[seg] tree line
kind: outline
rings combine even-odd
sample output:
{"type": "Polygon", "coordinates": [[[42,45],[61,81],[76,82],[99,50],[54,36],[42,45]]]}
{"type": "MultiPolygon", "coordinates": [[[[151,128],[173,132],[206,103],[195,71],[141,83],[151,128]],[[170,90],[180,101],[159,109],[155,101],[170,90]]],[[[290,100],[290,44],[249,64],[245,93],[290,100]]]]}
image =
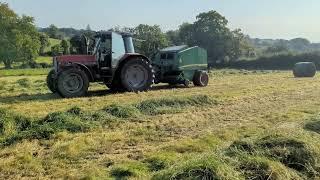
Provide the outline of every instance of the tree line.
{"type": "MultiPolygon", "coordinates": [[[[196,21],[192,23],[182,23],[177,30],[172,30],[165,32],[162,31],[159,25],[151,25],[141,24],[133,28],[125,27],[115,27],[109,30],[114,31],[129,32],[134,35],[136,51],[151,57],[160,49],[169,46],[180,45],[199,46],[205,48],[208,52],[208,59],[211,66],[219,64],[226,64],[237,61],[241,58],[255,58],[261,54],[277,54],[283,52],[301,50],[320,49],[319,45],[310,43],[307,39],[298,38],[290,41],[282,40],[271,41],[271,40],[252,39],[248,36],[243,34],[240,29],[231,30],[228,26],[228,20],[222,15],[215,11],[201,13],[196,16],[196,21]]],[[[0,62],[4,63],[5,68],[11,68],[12,64],[16,62],[24,62],[22,63],[34,62],[38,55],[46,55],[55,56],[61,54],[72,54],[77,53],[77,45],[81,40],[81,36],[84,35],[92,39],[95,33],[91,29],[89,24],[85,29],[78,30],[73,28],[59,28],[55,25],[51,25],[46,28],[37,28],[34,23],[34,18],[29,16],[18,16],[6,3],[0,3],[0,62]],[[62,40],[60,44],[50,45],[49,38],[62,40]],[[51,47],[50,52],[44,52],[47,47],[51,47]]]]}

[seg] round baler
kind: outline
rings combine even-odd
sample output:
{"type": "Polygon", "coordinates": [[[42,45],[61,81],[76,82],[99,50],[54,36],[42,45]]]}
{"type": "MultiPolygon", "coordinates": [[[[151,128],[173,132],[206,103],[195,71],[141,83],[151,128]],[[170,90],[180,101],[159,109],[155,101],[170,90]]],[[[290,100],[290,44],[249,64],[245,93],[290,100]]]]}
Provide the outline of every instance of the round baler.
{"type": "Polygon", "coordinates": [[[153,66],[155,70],[156,78],[156,83],[167,83],[173,85],[183,84],[188,87],[191,82],[196,86],[200,86],[202,87],[207,86],[209,81],[208,70],[207,51],[204,49],[197,46],[193,47],[189,47],[185,45],[181,46],[176,46],[170,47],[163,49],[156,55],[152,61],[153,66]]]}

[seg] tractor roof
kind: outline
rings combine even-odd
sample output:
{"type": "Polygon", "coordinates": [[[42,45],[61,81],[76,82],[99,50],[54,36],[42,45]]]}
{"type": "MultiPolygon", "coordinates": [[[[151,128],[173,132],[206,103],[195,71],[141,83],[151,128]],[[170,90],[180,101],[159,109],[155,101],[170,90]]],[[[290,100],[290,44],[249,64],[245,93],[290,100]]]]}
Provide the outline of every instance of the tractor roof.
{"type": "Polygon", "coordinates": [[[107,31],[101,31],[96,33],[96,37],[105,36],[110,36],[113,34],[111,33],[116,33],[122,35],[124,37],[129,37],[134,36],[130,33],[126,32],[121,32],[107,31]]]}
{"type": "Polygon", "coordinates": [[[165,48],[159,51],[164,52],[178,52],[187,48],[189,46],[185,45],[180,45],[182,46],[174,46],[165,48]]]}

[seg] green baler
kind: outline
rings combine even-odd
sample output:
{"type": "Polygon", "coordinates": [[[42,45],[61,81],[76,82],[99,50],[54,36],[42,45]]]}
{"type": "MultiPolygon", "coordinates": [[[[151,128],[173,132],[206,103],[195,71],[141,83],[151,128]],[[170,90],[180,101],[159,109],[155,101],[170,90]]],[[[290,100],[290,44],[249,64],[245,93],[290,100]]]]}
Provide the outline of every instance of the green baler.
{"type": "Polygon", "coordinates": [[[171,85],[183,84],[187,86],[192,82],[197,86],[207,86],[209,79],[208,72],[207,74],[208,69],[207,52],[206,50],[197,46],[193,47],[189,47],[184,45],[182,46],[178,46],[170,47],[160,50],[155,56],[152,61],[153,66],[155,70],[156,79],[156,83],[168,83],[171,85]]]}

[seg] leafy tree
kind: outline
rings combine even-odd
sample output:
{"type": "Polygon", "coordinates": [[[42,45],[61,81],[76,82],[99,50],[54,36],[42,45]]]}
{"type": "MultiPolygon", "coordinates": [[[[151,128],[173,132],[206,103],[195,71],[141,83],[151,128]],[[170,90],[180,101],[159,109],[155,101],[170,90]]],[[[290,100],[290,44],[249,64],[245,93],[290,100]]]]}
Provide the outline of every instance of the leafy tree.
{"type": "Polygon", "coordinates": [[[60,44],[60,45],[62,49],[64,55],[65,53],[65,55],[70,53],[69,50],[70,50],[70,46],[68,41],[64,39],[63,39],[60,44]]]}
{"type": "Polygon", "coordinates": [[[267,49],[265,51],[266,54],[271,54],[276,55],[280,53],[290,52],[289,51],[289,50],[287,46],[283,45],[276,45],[272,46],[267,47],[267,49]]]}
{"type": "Polygon", "coordinates": [[[34,24],[34,20],[32,17],[26,16],[19,17],[14,11],[10,9],[8,5],[0,2],[0,45],[1,43],[0,50],[0,61],[4,63],[5,68],[10,68],[13,62],[29,62],[34,60],[38,56],[38,52],[40,47],[39,34],[34,24]]]}
{"type": "Polygon", "coordinates": [[[229,21],[223,16],[215,11],[211,11],[199,14],[196,18],[196,20],[193,24],[187,23],[182,24],[179,29],[179,36],[182,41],[183,42],[191,46],[198,45],[208,50],[209,63],[214,64],[218,62],[222,62],[226,60],[234,61],[240,57],[242,53],[242,48],[244,36],[239,29],[232,31],[227,27],[229,21]]]}
{"type": "Polygon", "coordinates": [[[303,38],[296,38],[291,40],[290,39],[289,44],[290,48],[296,51],[306,51],[310,48],[311,44],[312,43],[308,40],[303,38]]]}
{"type": "Polygon", "coordinates": [[[49,27],[47,32],[50,38],[58,39],[56,38],[58,38],[59,30],[55,25],[51,24],[49,27]]]}
{"type": "Polygon", "coordinates": [[[49,36],[48,35],[44,33],[40,33],[40,38],[39,36],[40,40],[40,48],[39,52],[42,56],[44,53],[45,48],[50,46],[49,36]]]}
{"type": "Polygon", "coordinates": [[[135,28],[134,29],[134,37],[139,40],[138,41],[136,47],[137,51],[148,56],[150,56],[155,53],[158,49],[168,46],[169,42],[165,34],[161,30],[161,28],[157,25],[152,26],[141,24],[135,28]]]}
{"type": "Polygon", "coordinates": [[[91,26],[88,24],[86,28],[86,31],[92,31],[91,26]]]}
{"type": "Polygon", "coordinates": [[[57,44],[51,47],[51,51],[53,56],[57,56],[60,55],[63,50],[60,44],[57,44]]]}
{"type": "Polygon", "coordinates": [[[171,30],[167,32],[166,31],[166,35],[169,41],[169,44],[172,45],[181,45],[182,42],[180,37],[179,36],[179,32],[180,34],[179,30],[171,30]]]}

